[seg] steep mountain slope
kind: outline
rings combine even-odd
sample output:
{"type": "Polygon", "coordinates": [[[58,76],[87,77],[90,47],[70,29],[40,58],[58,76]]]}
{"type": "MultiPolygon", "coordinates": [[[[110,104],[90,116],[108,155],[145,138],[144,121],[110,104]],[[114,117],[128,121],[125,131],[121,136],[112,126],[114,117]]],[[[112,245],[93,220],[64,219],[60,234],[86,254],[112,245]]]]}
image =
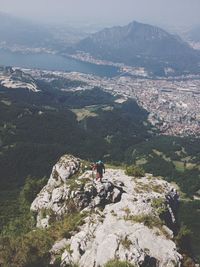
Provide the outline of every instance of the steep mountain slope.
{"type": "MultiPolygon", "coordinates": [[[[11,220],[17,227],[8,226],[10,232],[14,229],[19,233],[19,205],[17,201],[20,188],[24,183],[24,179],[29,175],[33,176],[31,182],[36,183],[45,175],[49,176],[52,164],[64,153],[72,153],[81,157],[94,160],[105,155],[105,161],[121,163],[125,161],[143,165],[147,172],[151,172],[155,175],[161,175],[171,181],[176,181],[184,192],[193,195],[199,188],[199,139],[185,139],[170,137],[156,137],[152,141],[151,128],[146,123],[147,113],[130,100],[121,104],[115,102],[116,98],[98,88],[75,92],[71,89],[80,86],[80,81],[60,80],[54,80],[50,83],[46,84],[40,81],[39,86],[40,92],[35,93],[20,89],[16,90],[9,90],[0,86],[0,155],[1,185],[0,198],[1,202],[0,213],[0,228],[11,220]],[[66,92],[59,91],[62,86],[71,88],[66,92]],[[174,172],[176,166],[178,172],[174,172]]],[[[189,204],[192,216],[188,216],[186,205],[185,210],[187,227],[194,225],[191,229],[195,236],[196,246],[195,251],[196,255],[200,255],[199,248],[199,242],[200,238],[198,228],[199,206],[191,201],[189,204]]],[[[33,82],[32,78],[20,72],[13,72],[13,78],[25,78],[26,82],[33,82]]],[[[113,171],[109,171],[106,175],[114,176],[113,171]]],[[[24,227],[20,222],[20,229],[24,227]]]]}
{"type": "MultiPolygon", "coordinates": [[[[27,176],[34,177],[36,180],[49,175],[53,164],[63,153],[72,153],[81,157],[95,160],[100,157],[105,157],[107,161],[115,160],[120,161],[123,159],[127,149],[133,144],[143,141],[152,135],[148,131],[152,128],[147,123],[147,113],[138,106],[135,101],[130,101],[120,104],[115,102],[116,98],[98,88],[88,90],[63,92],[50,85],[41,83],[38,87],[40,91],[37,93],[23,89],[8,89],[0,86],[0,171],[1,175],[0,180],[1,183],[0,194],[1,205],[0,210],[0,232],[3,225],[7,224],[12,217],[16,218],[19,214],[18,207],[13,209],[13,203],[15,202],[21,186],[24,185],[27,176]]],[[[78,81],[74,83],[65,79],[61,84],[66,83],[66,87],[80,86],[78,81]]]]}
{"type": "Polygon", "coordinates": [[[61,255],[61,261],[59,266],[67,266],[75,264],[81,267],[96,266],[105,266],[106,262],[112,259],[116,259],[130,263],[136,266],[146,266],[151,262],[149,266],[168,267],[180,266],[182,257],[177,250],[176,244],[172,241],[173,233],[169,227],[175,228],[176,222],[176,214],[178,205],[178,196],[176,192],[167,182],[155,178],[151,175],[138,178],[127,176],[122,169],[107,169],[102,183],[95,180],[93,171],[80,171],[86,165],[81,160],[70,155],[64,155],[53,168],[51,176],[47,184],[38,195],[31,206],[31,210],[37,214],[37,226],[43,228],[51,227],[55,220],[59,220],[64,215],[69,215],[76,211],[86,215],[80,225],[63,239],[56,242],[51,250],[51,263],[55,263],[56,256],[61,255]]]}
{"type": "Polygon", "coordinates": [[[76,49],[87,52],[98,58],[101,58],[117,62],[122,62],[134,66],[140,65],[148,67],[155,67],[156,64],[163,67],[172,67],[183,70],[191,69],[192,64],[196,63],[199,59],[199,54],[196,52],[178,37],[168,33],[160,28],[140,23],[134,21],[134,22],[122,27],[118,27],[108,28],[94,34],[83,40],[77,45],[76,49]]]}

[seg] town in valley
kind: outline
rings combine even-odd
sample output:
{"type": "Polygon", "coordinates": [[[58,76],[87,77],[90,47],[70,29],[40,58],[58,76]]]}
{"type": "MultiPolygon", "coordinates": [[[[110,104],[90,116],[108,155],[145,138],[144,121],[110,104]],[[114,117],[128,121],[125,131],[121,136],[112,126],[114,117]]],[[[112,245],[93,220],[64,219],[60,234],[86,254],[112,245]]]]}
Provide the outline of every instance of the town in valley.
{"type": "MultiPolygon", "coordinates": [[[[200,136],[200,76],[187,76],[163,78],[158,78],[142,77],[144,70],[134,68],[132,71],[136,71],[136,75],[141,71],[141,76],[125,75],[122,72],[117,76],[109,78],[107,77],[101,77],[90,74],[86,74],[77,72],[70,72],[52,71],[32,69],[21,69],[22,73],[27,74],[35,80],[44,80],[49,83],[53,79],[63,79],[77,81],[81,81],[83,85],[75,88],[61,88],[62,91],[75,90],[89,90],[95,87],[98,87],[118,97],[116,101],[122,102],[129,98],[136,100],[139,105],[149,113],[148,118],[149,122],[159,130],[161,134],[167,135],[184,136],[200,136]]],[[[6,87],[15,89],[21,86],[37,93],[39,91],[32,81],[20,82],[1,71],[0,80],[1,85],[6,87]]]]}

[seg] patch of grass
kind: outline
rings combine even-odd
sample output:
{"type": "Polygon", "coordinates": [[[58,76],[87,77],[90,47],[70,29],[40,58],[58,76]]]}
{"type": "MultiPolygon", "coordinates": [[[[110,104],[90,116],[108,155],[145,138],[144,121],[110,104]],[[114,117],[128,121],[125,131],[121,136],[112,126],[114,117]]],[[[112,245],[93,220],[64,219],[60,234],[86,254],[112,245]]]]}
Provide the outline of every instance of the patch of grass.
{"type": "Polygon", "coordinates": [[[130,246],[132,245],[132,241],[128,239],[128,236],[125,237],[125,238],[120,241],[122,242],[120,242],[125,249],[130,250],[130,246]]]}
{"type": "Polygon", "coordinates": [[[113,164],[115,163],[106,163],[105,166],[107,169],[114,169],[118,170],[119,169],[125,170],[126,168],[125,164],[121,163],[117,164],[118,163],[113,164]]]}
{"type": "Polygon", "coordinates": [[[140,158],[136,160],[136,165],[143,165],[147,163],[148,163],[148,159],[146,158],[140,158]]]}
{"type": "Polygon", "coordinates": [[[67,183],[66,183],[69,187],[71,191],[73,191],[79,189],[85,185],[87,183],[92,181],[88,178],[78,179],[73,177],[73,178],[68,179],[67,183]]]}
{"type": "Polygon", "coordinates": [[[87,215],[88,214],[84,213],[74,212],[76,213],[69,214],[62,219],[64,220],[54,222],[47,230],[48,234],[53,237],[54,240],[56,240],[60,239],[64,237],[66,238],[70,238],[71,237],[71,233],[74,232],[78,231],[78,227],[84,224],[84,219],[87,215]]]}
{"type": "Polygon", "coordinates": [[[129,220],[128,219],[131,213],[130,209],[127,207],[122,210],[126,213],[124,214],[126,214],[124,218],[125,220],[129,220]]]}
{"type": "Polygon", "coordinates": [[[129,216],[124,218],[125,220],[129,220],[134,222],[137,223],[142,223],[146,226],[151,229],[155,228],[154,227],[159,229],[162,234],[167,238],[169,238],[168,234],[163,227],[164,224],[160,218],[156,216],[148,214],[141,214],[139,215],[129,215],[129,216]]]}
{"type": "Polygon", "coordinates": [[[192,248],[188,247],[190,246],[190,244],[192,233],[186,225],[182,225],[178,233],[178,234],[175,239],[176,241],[176,242],[180,248],[183,252],[186,252],[192,248]]]}
{"type": "Polygon", "coordinates": [[[153,198],[151,202],[151,207],[152,205],[153,209],[154,207],[158,215],[160,215],[165,212],[166,212],[167,208],[166,206],[165,199],[163,198],[153,198]]]}
{"type": "Polygon", "coordinates": [[[186,168],[186,166],[184,166],[184,162],[180,161],[173,161],[173,163],[175,166],[176,170],[180,172],[184,172],[186,168]]]}
{"type": "Polygon", "coordinates": [[[86,183],[91,181],[92,179],[92,175],[91,173],[91,177],[87,178],[79,179],[80,176],[86,171],[91,170],[91,166],[92,164],[91,162],[86,160],[82,160],[81,162],[79,171],[70,177],[68,179],[66,182],[67,185],[69,185],[71,191],[75,190],[76,189],[80,188],[86,184],[86,183]]]}
{"type": "Polygon", "coordinates": [[[164,191],[163,187],[161,185],[155,184],[152,183],[151,186],[152,191],[156,192],[157,193],[163,193],[164,191]]]}
{"type": "Polygon", "coordinates": [[[165,199],[161,198],[153,198],[151,202],[152,207],[157,208],[159,208],[165,204],[165,199]]]}
{"type": "Polygon", "coordinates": [[[183,173],[187,170],[192,170],[196,168],[200,170],[200,165],[194,163],[188,162],[184,162],[184,159],[183,159],[179,161],[173,161],[173,165],[174,164],[177,171],[183,173]]]}
{"type": "Polygon", "coordinates": [[[137,177],[141,177],[145,176],[145,172],[140,166],[134,165],[130,165],[132,166],[127,166],[125,171],[126,175],[131,176],[137,177]]]}
{"type": "Polygon", "coordinates": [[[77,122],[78,120],[79,122],[86,118],[91,117],[95,117],[99,115],[96,112],[95,114],[94,108],[93,106],[89,107],[88,105],[88,107],[77,109],[71,109],[72,112],[76,114],[77,118],[77,122]]]}
{"type": "Polygon", "coordinates": [[[54,265],[52,266],[56,267],[60,267],[61,263],[61,256],[59,255],[60,256],[56,256],[54,263],[54,265]]]}
{"type": "Polygon", "coordinates": [[[157,150],[156,149],[152,149],[153,152],[157,155],[163,158],[165,161],[170,162],[171,162],[171,158],[166,156],[164,153],[157,150]]]}
{"type": "Polygon", "coordinates": [[[81,160],[80,169],[82,173],[83,173],[88,170],[91,170],[92,168],[92,162],[87,160],[81,160]]]}
{"type": "Polygon", "coordinates": [[[50,258],[49,251],[53,245],[54,241],[51,236],[47,235],[46,231],[38,229],[27,233],[27,234],[15,237],[9,236],[5,236],[0,238],[0,265],[3,266],[15,267],[28,266],[37,266],[44,267],[48,265],[50,258]]]}
{"type": "Polygon", "coordinates": [[[65,245],[67,246],[63,249],[65,250],[71,255],[73,252],[73,250],[71,250],[71,247],[69,243],[68,245],[65,245]]]}
{"type": "Polygon", "coordinates": [[[134,188],[137,193],[150,192],[163,193],[164,191],[164,190],[162,186],[162,185],[157,184],[152,181],[150,181],[147,183],[143,183],[139,181],[136,181],[136,183],[137,187],[135,188],[134,188]]]}
{"type": "MultiPolygon", "coordinates": [[[[63,237],[70,238],[73,233],[78,231],[80,226],[84,223],[84,218],[88,215],[85,213],[81,213],[75,212],[68,215],[59,221],[54,221],[51,226],[47,229],[34,229],[34,231],[16,233],[16,229],[14,233],[11,230],[0,236],[0,266],[18,267],[25,266],[37,266],[44,267],[48,266],[50,258],[48,257],[50,256],[49,251],[56,240],[62,239],[63,237]]],[[[21,225],[23,222],[21,220],[21,225]]]]}
{"type": "Polygon", "coordinates": [[[53,210],[49,209],[42,208],[39,213],[41,218],[42,219],[48,217],[46,216],[52,217],[50,216],[54,216],[54,214],[53,210]]]}
{"type": "Polygon", "coordinates": [[[127,219],[127,220],[131,220],[131,221],[139,223],[143,223],[145,226],[150,227],[148,228],[159,227],[163,225],[163,224],[161,220],[155,216],[147,214],[141,214],[139,215],[130,215],[127,219]]]}

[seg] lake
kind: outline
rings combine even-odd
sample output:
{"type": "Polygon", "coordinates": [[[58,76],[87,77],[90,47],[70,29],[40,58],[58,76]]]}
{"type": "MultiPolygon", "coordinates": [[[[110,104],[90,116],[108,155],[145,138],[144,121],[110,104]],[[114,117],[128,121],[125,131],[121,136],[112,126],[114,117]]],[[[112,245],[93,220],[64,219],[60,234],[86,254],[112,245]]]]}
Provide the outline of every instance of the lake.
{"type": "Polygon", "coordinates": [[[119,68],[112,66],[98,65],[80,61],[73,59],[52,54],[45,53],[31,54],[23,54],[19,52],[13,52],[4,49],[0,49],[0,65],[9,66],[13,66],[22,68],[39,69],[55,71],[72,71],[85,73],[100,76],[113,77],[119,75],[119,68]]]}

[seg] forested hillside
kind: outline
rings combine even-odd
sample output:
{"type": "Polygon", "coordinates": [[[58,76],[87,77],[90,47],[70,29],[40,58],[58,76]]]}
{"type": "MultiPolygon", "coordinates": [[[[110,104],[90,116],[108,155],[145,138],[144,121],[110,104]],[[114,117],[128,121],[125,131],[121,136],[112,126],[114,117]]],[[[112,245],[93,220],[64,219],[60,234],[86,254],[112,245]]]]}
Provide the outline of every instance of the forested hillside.
{"type": "MultiPolygon", "coordinates": [[[[117,165],[132,164],[138,165],[154,175],[165,177],[169,181],[175,181],[186,196],[191,198],[199,196],[200,179],[199,174],[200,144],[199,140],[191,137],[186,138],[159,136],[157,131],[150,126],[147,120],[148,115],[146,111],[140,108],[135,101],[129,100],[121,104],[116,102],[117,97],[112,96],[98,87],[91,90],[62,92],[54,86],[49,86],[40,82],[41,92],[35,93],[23,89],[11,90],[0,87],[0,159],[1,185],[0,196],[1,206],[0,210],[1,216],[1,229],[11,220],[16,220],[21,213],[21,202],[19,194],[28,176],[26,188],[37,193],[45,181],[45,177],[49,177],[52,167],[59,157],[66,153],[72,154],[81,158],[95,161],[101,158],[105,163],[117,165]]],[[[181,219],[195,234],[198,223],[193,224],[187,212],[189,203],[192,212],[192,216],[196,217],[198,213],[199,201],[183,202],[181,206],[181,219]]],[[[194,237],[194,249],[195,255],[200,255],[199,247],[200,237],[197,233],[194,237]]]]}
{"type": "Polygon", "coordinates": [[[40,179],[45,176],[49,176],[52,167],[59,157],[65,153],[70,153],[85,159],[89,159],[93,161],[101,158],[105,161],[123,161],[124,157],[124,153],[132,144],[136,144],[150,137],[153,133],[149,133],[150,125],[142,123],[147,121],[147,113],[143,110],[133,101],[128,101],[123,104],[117,104],[114,97],[98,88],[88,91],[68,92],[63,93],[58,91],[47,90],[43,89],[41,93],[34,93],[24,90],[19,90],[13,91],[1,88],[0,95],[0,161],[1,183],[0,197],[2,202],[1,209],[2,218],[1,223],[7,222],[7,216],[13,216],[13,205],[20,189],[24,184],[26,177],[30,176],[35,179],[40,179]]]}

